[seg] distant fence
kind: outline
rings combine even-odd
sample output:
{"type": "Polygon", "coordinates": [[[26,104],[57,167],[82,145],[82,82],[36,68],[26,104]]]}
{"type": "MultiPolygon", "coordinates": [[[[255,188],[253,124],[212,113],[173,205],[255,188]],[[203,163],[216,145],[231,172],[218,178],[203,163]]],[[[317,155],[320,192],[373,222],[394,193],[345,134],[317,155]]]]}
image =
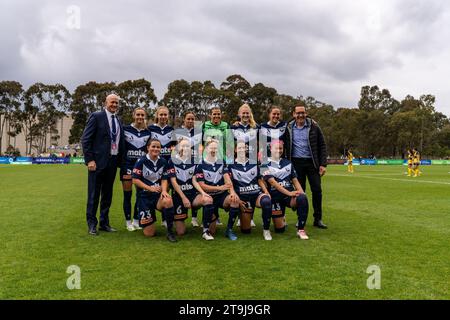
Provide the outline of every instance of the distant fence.
{"type": "MultiPolygon", "coordinates": [[[[376,165],[407,165],[407,160],[403,160],[401,159],[397,160],[383,159],[354,159],[353,161],[353,165],[367,165],[371,166],[376,165]]],[[[435,160],[423,159],[425,160],[421,160],[420,164],[425,166],[430,165],[450,165],[450,160],[435,160]]],[[[347,166],[347,160],[343,160],[343,164],[347,166]]],[[[329,164],[336,164],[335,161],[330,162],[329,160],[329,164]]]]}
{"type": "MultiPolygon", "coordinates": [[[[0,157],[0,164],[24,165],[39,164],[84,164],[84,158],[82,157],[59,158],[45,157],[0,157]]],[[[373,159],[353,159],[353,165],[364,165],[368,166],[379,165],[407,165],[407,160],[373,159]]],[[[421,160],[421,165],[450,165],[450,160],[421,160]]],[[[329,165],[347,165],[347,160],[343,159],[329,159],[328,162],[329,165]]]]}
{"type": "Polygon", "coordinates": [[[0,157],[0,164],[24,165],[39,164],[84,164],[84,158],[82,157],[61,158],[53,157],[0,157]]]}

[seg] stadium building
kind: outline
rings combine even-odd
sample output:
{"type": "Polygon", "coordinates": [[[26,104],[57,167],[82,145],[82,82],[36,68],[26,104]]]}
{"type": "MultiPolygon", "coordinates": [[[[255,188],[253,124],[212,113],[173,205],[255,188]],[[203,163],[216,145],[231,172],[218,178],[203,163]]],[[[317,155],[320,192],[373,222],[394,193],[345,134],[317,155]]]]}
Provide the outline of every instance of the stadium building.
{"type": "MultiPolygon", "coordinates": [[[[57,135],[48,133],[46,138],[44,141],[46,142],[44,148],[43,146],[44,153],[60,153],[71,154],[75,151],[69,147],[69,142],[70,130],[73,124],[74,120],[69,115],[57,121],[56,127],[58,131],[57,135]],[[54,136],[59,136],[55,139],[54,136]]],[[[0,154],[5,154],[7,149],[10,145],[15,149],[19,150],[21,156],[28,156],[26,153],[26,142],[24,133],[22,132],[15,137],[8,136],[9,126],[7,121],[3,129],[3,135],[2,144],[0,154]]],[[[37,151],[34,147],[31,152],[32,154],[37,155],[37,151]]]]}

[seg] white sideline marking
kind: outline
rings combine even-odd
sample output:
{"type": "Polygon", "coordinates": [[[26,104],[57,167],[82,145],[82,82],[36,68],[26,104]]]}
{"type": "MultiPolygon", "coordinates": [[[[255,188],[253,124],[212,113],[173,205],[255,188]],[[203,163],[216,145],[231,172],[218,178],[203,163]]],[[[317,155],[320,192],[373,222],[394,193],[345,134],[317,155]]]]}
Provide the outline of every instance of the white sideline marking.
{"type": "Polygon", "coordinates": [[[362,175],[353,176],[341,174],[328,174],[328,176],[348,177],[355,177],[353,178],[359,177],[373,179],[389,180],[394,181],[411,182],[424,183],[437,184],[446,185],[450,185],[450,182],[442,182],[423,180],[412,180],[415,179],[411,177],[410,179],[402,179],[386,178],[374,176],[362,175]]]}

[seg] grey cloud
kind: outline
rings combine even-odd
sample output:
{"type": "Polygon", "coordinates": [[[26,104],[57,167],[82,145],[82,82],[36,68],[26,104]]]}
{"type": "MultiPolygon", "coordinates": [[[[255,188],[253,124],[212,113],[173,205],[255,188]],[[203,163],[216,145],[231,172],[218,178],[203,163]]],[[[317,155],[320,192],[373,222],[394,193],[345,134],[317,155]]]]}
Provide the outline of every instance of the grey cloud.
{"type": "MultiPolygon", "coordinates": [[[[151,1],[86,1],[21,1],[3,0],[0,9],[1,44],[0,79],[16,79],[27,85],[37,81],[61,82],[73,90],[75,86],[91,80],[102,81],[119,81],[144,77],[152,82],[158,96],[162,97],[170,81],[182,78],[189,80],[211,80],[218,85],[230,74],[240,73],[251,82],[262,82],[277,89],[280,93],[312,95],[321,100],[335,105],[355,106],[357,101],[361,84],[368,84],[374,73],[379,77],[384,71],[409,67],[412,61],[403,58],[411,54],[416,59],[433,56],[436,50],[448,50],[448,45],[443,39],[449,24],[445,18],[449,13],[450,4],[445,1],[381,1],[375,5],[382,9],[379,29],[368,29],[365,5],[355,6],[353,1],[263,1],[151,1]],[[67,16],[66,7],[73,4],[81,8],[81,30],[69,30],[66,25],[67,16]]],[[[450,105],[446,95],[442,95],[441,105],[450,105]]],[[[435,93],[443,92],[442,83],[435,93]]]]}

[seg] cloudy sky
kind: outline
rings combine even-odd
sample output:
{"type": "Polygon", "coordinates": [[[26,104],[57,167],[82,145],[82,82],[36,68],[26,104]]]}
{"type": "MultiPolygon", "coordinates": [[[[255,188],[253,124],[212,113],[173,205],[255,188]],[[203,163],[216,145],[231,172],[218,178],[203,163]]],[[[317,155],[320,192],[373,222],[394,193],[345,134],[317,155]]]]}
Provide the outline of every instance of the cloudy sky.
{"type": "Polygon", "coordinates": [[[197,80],[211,80],[218,86],[228,75],[239,73],[252,83],[261,82],[285,94],[310,96],[338,107],[343,106],[353,107],[357,105],[361,86],[369,84],[389,89],[396,99],[402,99],[408,94],[418,97],[426,92],[437,96],[436,109],[450,117],[450,2],[445,0],[274,0],[270,1],[260,0],[188,0],[146,1],[142,0],[104,1],[72,0],[68,1],[24,0],[0,0],[0,80],[18,80],[26,86],[39,81],[49,83],[60,82],[72,90],[78,85],[90,81],[120,81],[145,77],[151,81],[159,99],[163,96],[169,82],[176,79],[197,80]]]}

